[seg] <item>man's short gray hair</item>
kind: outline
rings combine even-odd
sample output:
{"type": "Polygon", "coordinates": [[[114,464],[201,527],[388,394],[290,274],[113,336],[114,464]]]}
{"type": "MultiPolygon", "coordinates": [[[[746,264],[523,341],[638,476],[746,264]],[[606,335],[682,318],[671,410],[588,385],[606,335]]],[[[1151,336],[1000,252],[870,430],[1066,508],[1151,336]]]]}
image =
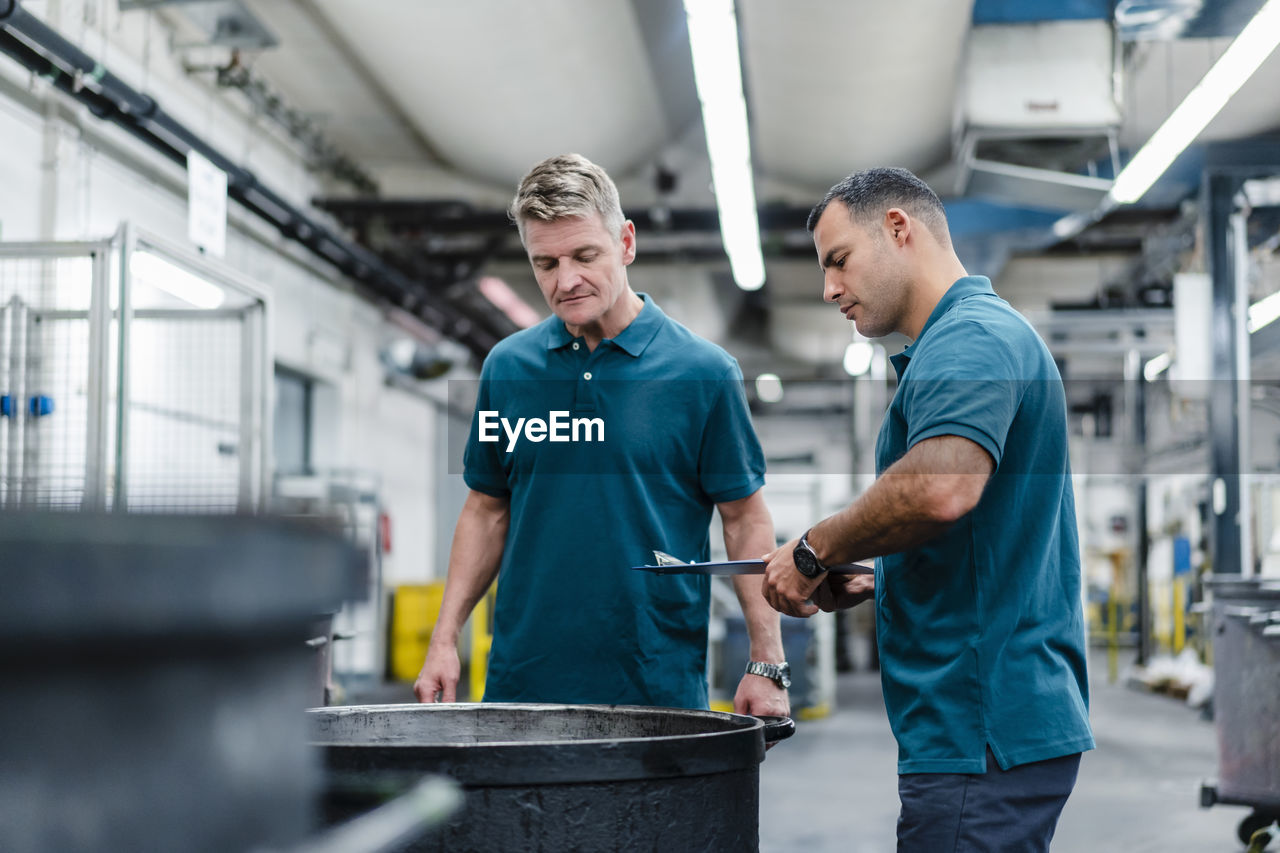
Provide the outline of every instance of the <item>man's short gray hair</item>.
{"type": "Polygon", "coordinates": [[[508,211],[509,216],[516,224],[523,242],[526,221],[534,220],[550,222],[569,217],[585,217],[598,212],[605,227],[616,239],[620,239],[625,220],[616,185],[603,169],[580,154],[570,153],[548,158],[537,164],[523,177],[508,211]]]}

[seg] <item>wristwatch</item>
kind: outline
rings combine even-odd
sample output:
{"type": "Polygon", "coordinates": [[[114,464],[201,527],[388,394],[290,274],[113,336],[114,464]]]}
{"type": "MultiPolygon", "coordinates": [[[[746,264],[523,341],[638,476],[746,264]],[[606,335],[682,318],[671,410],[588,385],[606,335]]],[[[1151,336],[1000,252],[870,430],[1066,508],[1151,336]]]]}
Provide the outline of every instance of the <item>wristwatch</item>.
{"type": "Polygon", "coordinates": [[[782,689],[788,689],[791,683],[789,664],[785,661],[779,664],[774,664],[756,661],[752,661],[747,664],[745,672],[749,674],[762,676],[771,679],[782,689]]]}
{"type": "Polygon", "coordinates": [[[801,574],[810,579],[815,578],[827,571],[827,567],[822,564],[813,548],[807,541],[807,536],[810,531],[806,531],[793,550],[793,559],[795,567],[801,574]]]}

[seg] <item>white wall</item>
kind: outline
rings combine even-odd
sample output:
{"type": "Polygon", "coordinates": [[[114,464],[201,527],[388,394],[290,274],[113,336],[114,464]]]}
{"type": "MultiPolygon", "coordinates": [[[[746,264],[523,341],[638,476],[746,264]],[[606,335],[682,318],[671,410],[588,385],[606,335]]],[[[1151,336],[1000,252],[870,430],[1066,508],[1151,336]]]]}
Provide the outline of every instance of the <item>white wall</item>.
{"type": "MultiPolygon", "coordinates": [[[[41,177],[40,163],[41,143],[40,123],[28,110],[0,97],[0,139],[4,140],[4,155],[0,157],[0,239],[13,240],[33,239],[37,236],[41,177]]],[[[8,59],[0,59],[0,64],[8,63],[8,59]]]]}
{"type": "MultiPolygon", "coordinates": [[[[385,387],[377,351],[392,334],[378,307],[354,295],[336,271],[280,238],[273,230],[232,203],[225,261],[258,283],[271,297],[272,335],[277,361],[328,383],[333,390],[318,428],[317,465],[370,472],[380,480],[382,498],[393,521],[393,550],[383,563],[386,583],[422,582],[444,571],[434,564],[434,403],[424,397],[385,387]]],[[[186,240],[185,171],[118,130],[97,120],[5,57],[0,58],[0,237],[6,240],[97,239],[113,233],[123,220],[173,240],[186,240]]],[[[233,159],[253,170],[266,185],[301,207],[325,188],[301,164],[303,159],[276,130],[253,119],[236,92],[222,92],[185,74],[167,49],[169,36],[161,17],[148,13],[120,13],[115,3],[51,2],[24,3],[131,85],[156,97],[163,108],[233,159]]]]}

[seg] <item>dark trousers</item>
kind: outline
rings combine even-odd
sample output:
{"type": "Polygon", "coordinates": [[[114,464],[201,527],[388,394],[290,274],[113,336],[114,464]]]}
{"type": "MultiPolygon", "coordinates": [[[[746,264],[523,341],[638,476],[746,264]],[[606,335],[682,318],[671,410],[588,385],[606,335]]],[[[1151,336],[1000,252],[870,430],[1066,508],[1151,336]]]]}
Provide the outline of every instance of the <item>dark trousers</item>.
{"type": "Polygon", "coordinates": [[[1078,776],[1080,753],[1002,770],[988,749],[986,774],[927,773],[899,775],[901,810],[897,829],[898,853],[1043,853],[1048,850],[1061,812],[1078,776]]]}

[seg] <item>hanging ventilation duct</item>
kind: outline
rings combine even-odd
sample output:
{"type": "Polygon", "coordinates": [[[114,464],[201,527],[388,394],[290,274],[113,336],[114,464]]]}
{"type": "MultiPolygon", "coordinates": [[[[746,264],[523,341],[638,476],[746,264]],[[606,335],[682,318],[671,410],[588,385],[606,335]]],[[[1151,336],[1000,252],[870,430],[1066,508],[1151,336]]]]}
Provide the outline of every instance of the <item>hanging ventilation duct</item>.
{"type": "Polygon", "coordinates": [[[1122,117],[1117,95],[1119,77],[1114,32],[1108,19],[986,24],[973,27],[964,69],[964,91],[960,105],[957,160],[961,164],[957,192],[1003,201],[1069,210],[1092,209],[1105,194],[1111,182],[1095,172],[1100,160],[1109,173],[1116,157],[1116,134],[1122,117]]]}

